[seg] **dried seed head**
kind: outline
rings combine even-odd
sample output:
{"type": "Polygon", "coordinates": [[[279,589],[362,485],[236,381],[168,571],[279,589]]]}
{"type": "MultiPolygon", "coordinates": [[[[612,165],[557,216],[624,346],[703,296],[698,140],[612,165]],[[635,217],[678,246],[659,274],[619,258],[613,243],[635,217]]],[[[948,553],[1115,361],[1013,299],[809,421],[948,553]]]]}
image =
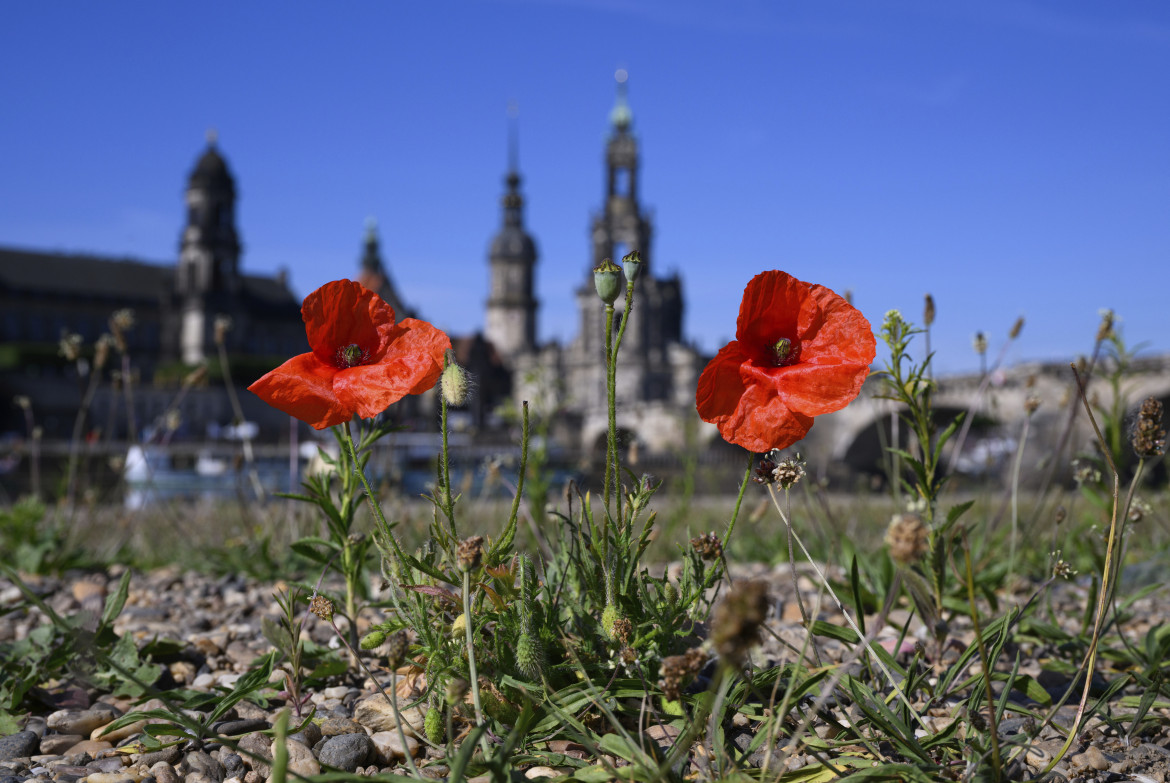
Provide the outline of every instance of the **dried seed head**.
{"type": "Polygon", "coordinates": [[[1037,395],[1033,394],[1026,395],[1024,402],[1024,409],[1026,414],[1030,416],[1036,412],[1042,403],[1042,399],[1037,395]]]}
{"type": "Polygon", "coordinates": [[[773,471],[774,480],[782,489],[787,490],[794,486],[806,473],[802,457],[798,454],[793,457],[781,461],[773,471]]]}
{"type": "Polygon", "coordinates": [[[309,609],[314,615],[327,622],[332,622],[334,609],[332,601],[325,597],[319,594],[314,594],[310,600],[309,609]]]}
{"type": "Polygon", "coordinates": [[[1079,459],[1075,459],[1072,464],[1073,468],[1073,477],[1078,486],[1082,486],[1088,484],[1098,484],[1101,480],[1101,473],[1093,464],[1079,459]]]}
{"type": "Polygon", "coordinates": [[[1126,518],[1132,523],[1139,523],[1148,516],[1152,514],[1152,508],[1144,499],[1135,497],[1132,501],[1126,518]]]}
{"type": "Polygon", "coordinates": [[[691,545],[695,552],[705,561],[713,561],[721,559],[723,554],[723,549],[722,544],[718,536],[713,531],[690,540],[691,545]]]}
{"type": "Polygon", "coordinates": [[[109,320],[109,327],[113,337],[114,343],[120,353],[126,353],[128,349],[126,338],[126,333],[134,327],[135,323],[134,311],[127,308],[123,308],[114,312],[109,320]]]}
{"type": "Polygon", "coordinates": [[[399,630],[388,637],[385,643],[385,652],[388,667],[393,670],[399,668],[405,660],[408,647],[408,640],[407,633],[403,630],[399,630]]]}
{"type": "Polygon", "coordinates": [[[759,461],[752,478],[753,482],[763,485],[770,484],[774,481],[774,477],[773,473],[776,468],[776,463],[769,458],[765,457],[759,461]]]}
{"type": "Polygon", "coordinates": [[[469,682],[465,679],[461,677],[455,677],[449,680],[445,688],[444,694],[446,702],[449,706],[454,706],[463,702],[469,690],[470,686],[469,682]]]}
{"type": "Polygon", "coordinates": [[[1108,339],[1113,335],[1113,329],[1115,318],[1115,313],[1110,309],[1100,309],[1101,320],[1096,337],[1098,343],[1103,342],[1108,339]]]}
{"type": "Polygon", "coordinates": [[[100,371],[107,363],[110,349],[113,345],[115,341],[112,335],[107,333],[103,333],[95,344],[95,356],[94,360],[95,368],[100,371]]]}
{"type": "Polygon", "coordinates": [[[888,528],[885,539],[892,560],[902,565],[908,565],[918,561],[928,552],[929,530],[919,515],[914,513],[905,513],[894,516],[888,528]]]}
{"type": "Polygon", "coordinates": [[[622,645],[628,645],[633,633],[633,623],[626,617],[617,617],[613,624],[613,638],[622,645]]]}
{"type": "Polygon", "coordinates": [[[742,666],[750,649],[760,642],[760,628],[766,620],[770,606],[767,582],[760,580],[738,581],[712,614],[710,638],[718,655],[726,662],[738,668],[742,666]]]}
{"type": "Polygon", "coordinates": [[[1067,518],[1067,509],[1063,505],[1056,507],[1054,514],[1054,523],[1058,525],[1062,524],[1067,518]]]}
{"type": "Polygon", "coordinates": [[[663,689],[665,698],[669,701],[678,701],[681,695],[681,690],[688,680],[699,672],[706,663],[707,655],[698,647],[690,649],[682,655],[670,656],[663,659],[661,667],[662,678],[660,684],[663,689]]]}
{"type": "Polygon", "coordinates": [[[457,547],[457,559],[459,568],[464,572],[469,572],[481,566],[483,551],[483,537],[478,535],[462,540],[457,547]]]}
{"type": "Polygon", "coordinates": [[[1162,425],[1163,411],[1163,404],[1153,397],[1149,397],[1143,403],[1139,412],[1133,436],[1132,442],[1135,453],[1141,458],[1145,459],[1159,456],[1165,453],[1166,432],[1162,425]]]}
{"type": "Polygon", "coordinates": [[[928,293],[925,295],[924,310],[924,324],[928,327],[932,325],[935,319],[936,312],[935,305],[932,295],[928,293]]]}
{"type": "Polygon", "coordinates": [[[1054,578],[1070,579],[1078,573],[1074,568],[1061,557],[1061,550],[1050,553],[1054,560],[1053,573],[1054,578]]]}
{"type": "Polygon", "coordinates": [[[975,333],[973,340],[973,347],[976,353],[980,355],[986,354],[988,347],[988,342],[985,334],[981,331],[975,333]]]}
{"type": "Polygon", "coordinates": [[[217,345],[224,345],[227,333],[231,331],[233,324],[231,317],[226,315],[220,314],[215,317],[214,324],[214,340],[217,345]]]}
{"type": "Polygon", "coordinates": [[[25,411],[31,410],[31,402],[29,397],[25,395],[18,395],[13,397],[13,403],[18,407],[25,411]]]}
{"type": "Polygon", "coordinates": [[[62,357],[71,362],[77,361],[80,356],[81,349],[83,344],[83,339],[80,334],[67,332],[62,335],[59,344],[59,352],[62,357]]]}
{"type": "Polygon", "coordinates": [[[1014,323],[1009,333],[1009,339],[1015,340],[1021,332],[1024,325],[1024,319],[1022,315],[1014,323]]]}

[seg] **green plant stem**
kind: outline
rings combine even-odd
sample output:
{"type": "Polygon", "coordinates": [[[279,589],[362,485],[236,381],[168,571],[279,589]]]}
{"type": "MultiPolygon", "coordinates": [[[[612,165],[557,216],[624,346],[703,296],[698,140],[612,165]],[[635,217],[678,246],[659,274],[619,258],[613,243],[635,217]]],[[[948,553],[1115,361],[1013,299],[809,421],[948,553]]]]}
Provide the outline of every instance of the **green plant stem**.
{"type": "Polygon", "coordinates": [[[393,533],[383,513],[379,503],[376,499],[363,469],[358,459],[356,446],[352,436],[348,420],[344,425],[345,440],[349,446],[351,458],[353,462],[353,469],[358,475],[365,492],[369,505],[379,525],[380,529],[389,541],[401,565],[405,563],[404,554],[393,533]]]}
{"type": "Polygon", "coordinates": [[[603,522],[603,557],[608,554],[608,533],[610,510],[611,484],[618,478],[613,475],[615,464],[613,456],[616,451],[616,421],[615,386],[611,379],[615,377],[613,370],[615,359],[613,352],[613,331],[614,307],[612,303],[605,305],[605,347],[608,420],[607,443],[603,498],[606,518],[603,522]]]}
{"type": "Polygon", "coordinates": [[[784,489],[785,522],[787,534],[787,543],[791,580],[795,598],[808,637],[812,648],[815,665],[819,668],[822,664],[817,645],[811,642],[813,634],[812,624],[799,589],[798,579],[793,544],[793,530],[788,521],[791,517],[789,489],[784,489]]]}
{"type": "Polygon", "coordinates": [[[413,777],[422,779],[409,750],[406,738],[405,733],[402,727],[403,719],[398,704],[396,681],[397,673],[391,669],[390,694],[392,710],[395,716],[397,725],[396,725],[398,737],[403,749],[403,753],[409,768],[413,777]]]}
{"type": "MultiPolygon", "coordinates": [[[[470,684],[477,725],[486,725],[481,701],[474,646],[473,621],[471,611],[471,578],[470,571],[464,571],[462,597],[465,626],[465,640],[468,657],[470,684]]],[[[481,748],[486,760],[489,750],[486,737],[481,733],[480,738],[481,748]]]]}
{"type": "MultiPolygon", "coordinates": [[[[620,531],[623,517],[620,467],[618,458],[616,414],[616,382],[617,358],[626,329],[630,321],[634,300],[633,290],[634,284],[632,280],[627,282],[625,304],[622,320],[612,347],[611,360],[607,365],[608,381],[608,403],[609,429],[611,433],[611,446],[613,466],[613,479],[616,496],[616,521],[620,531]]],[[[606,331],[612,332],[612,321],[606,331]]]]}
{"type": "Polygon", "coordinates": [[[989,718],[993,760],[993,772],[996,781],[1002,780],[1002,758],[999,744],[997,711],[991,683],[991,665],[981,630],[975,596],[975,590],[969,543],[966,530],[962,529],[966,583],[972,623],[982,667],[989,718]]]}
{"type": "Polygon", "coordinates": [[[457,540],[458,536],[454,519],[449,463],[448,424],[448,404],[445,396],[440,393],[441,427],[442,448],[441,453],[442,479],[444,495],[444,511],[449,523],[452,537],[457,540]]]}
{"type": "Polygon", "coordinates": [[[99,381],[101,370],[94,365],[90,370],[86,389],[75,419],[70,444],[70,451],[66,479],[67,507],[72,511],[76,495],[77,483],[77,470],[80,456],[79,452],[86,418],[89,412],[99,381]]]}
{"type": "Polygon", "coordinates": [[[739,490],[731,519],[725,532],[722,541],[722,548],[726,550],[739,515],[742,502],[748,485],[750,480],[755,461],[755,456],[754,452],[748,451],[747,467],[742,481],[739,490]]]}

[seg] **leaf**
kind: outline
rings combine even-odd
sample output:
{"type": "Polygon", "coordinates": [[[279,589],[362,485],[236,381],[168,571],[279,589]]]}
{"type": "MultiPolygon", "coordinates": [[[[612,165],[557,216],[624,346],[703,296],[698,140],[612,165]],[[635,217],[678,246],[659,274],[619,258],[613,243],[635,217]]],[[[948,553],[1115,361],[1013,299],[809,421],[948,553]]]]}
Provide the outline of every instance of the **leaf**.
{"type": "Polygon", "coordinates": [[[127,600],[131,574],[128,569],[123,573],[117,589],[107,597],[99,625],[99,635],[103,629],[110,627],[121,612],[127,600]]]}
{"type": "Polygon", "coordinates": [[[465,780],[467,768],[475,751],[477,745],[487,728],[487,724],[482,724],[475,727],[464,739],[450,766],[448,783],[461,783],[465,780]]]}

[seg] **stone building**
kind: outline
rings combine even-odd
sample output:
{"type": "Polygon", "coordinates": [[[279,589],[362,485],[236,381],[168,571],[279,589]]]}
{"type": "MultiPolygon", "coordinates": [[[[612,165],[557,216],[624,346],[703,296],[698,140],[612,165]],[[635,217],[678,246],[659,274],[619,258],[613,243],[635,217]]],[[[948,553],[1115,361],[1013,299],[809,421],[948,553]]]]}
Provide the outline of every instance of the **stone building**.
{"type": "MultiPolygon", "coordinates": [[[[639,148],[628,101],[624,71],[619,73],[616,102],[610,116],[611,127],[604,154],[605,184],[601,209],[591,217],[591,257],[575,295],[580,327],[576,338],[567,345],[537,343],[537,301],[534,294],[536,245],[524,228],[520,178],[513,161],[503,202],[503,224],[489,250],[490,292],[487,304],[486,335],[512,374],[513,396],[555,415],[554,429],[563,443],[592,450],[607,430],[607,402],[605,386],[604,307],[594,290],[592,270],[608,257],[618,262],[626,253],[638,250],[645,266],[635,285],[634,303],[619,355],[617,385],[619,426],[630,443],[636,441],[653,451],[665,451],[678,444],[684,419],[693,419],[694,394],[704,358],[682,337],[683,295],[679,275],[659,275],[652,250],[653,223],[639,200],[639,148]]],[[[624,292],[616,303],[615,332],[627,311],[624,292]]]]}

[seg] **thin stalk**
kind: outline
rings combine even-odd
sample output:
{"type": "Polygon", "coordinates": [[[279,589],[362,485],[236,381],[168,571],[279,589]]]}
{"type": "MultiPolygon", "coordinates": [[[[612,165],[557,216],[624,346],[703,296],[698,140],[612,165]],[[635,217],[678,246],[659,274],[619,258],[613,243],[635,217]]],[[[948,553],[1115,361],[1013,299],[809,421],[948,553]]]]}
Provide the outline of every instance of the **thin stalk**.
{"type": "Polygon", "coordinates": [[[963,534],[966,583],[972,623],[983,672],[989,718],[993,760],[993,773],[996,781],[1001,780],[1002,768],[1002,758],[999,744],[997,710],[991,683],[991,665],[979,621],[969,543],[965,528],[963,534]]]}
{"type": "Polygon", "coordinates": [[[1019,513],[1018,514],[1019,485],[1022,462],[1030,426],[1031,416],[1029,412],[1025,418],[1012,472],[1011,487],[1011,530],[1009,546],[1009,564],[1007,585],[1011,585],[1014,575],[1019,513]]]}
{"type": "MultiPolygon", "coordinates": [[[[219,361],[230,404],[235,418],[238,422],[243,423],[245,418],[231,375],[229,362],[225,343],[221,339],[217,343],[219,361]]],[[[242,439],[242,444],[245,461],[248,467],[248,475],[257,499],[261,501],[265,500],[266,494],[257,472],[251,438],[246,435],[242,439]]]]}
{"type": "Polygon", "coordinates": [[[612,359],[607,366],[609,391],[608,396],[609,429],[612,434],[613,483],[616,494],[616,519],[619,529],[621,529],[623,513],[622,508],[621,477],[616,436],[616,380],[617,356],[627,327],[630,321],[634,300],[633,290],[635,283],[631,280],[627,282],[624,313],[618,332],[612,348],[612,359]]]}
{"type": "MultiPolygon", "coordinates": [[[[791,516],[789,489],[784,489],[785,522],[786,524],[788,553],[792,586],[797,603],[807,635],[811,641],[813,635],[811,622],[802,598],[799,588],[793,544],[793,532],[792,527],[787,521],[791,516]]],[[[822,664],[817,644],[811,644],[815,665],[820,668],[822,664]]]]}
{"type": "Polygon", "coordinates": [[[84,424],[95,395],[101,372],[100,368],[95,366],[90,369],[88,383],[75,419],[70,444],[70,452],[66,480],[67,507],[72,510],[76,496],[77,482],[77,471],[80,455],[80,446],[84,428],[84,424]]]}
{"type": "MultiPolygon", "coordinates": [[[[470,684],[477,725],[484,725],[485,722],[478,683],[477,667],[475,655],[473,632],[473,623],[471,611],[471,580],[470,571],[464,571],[462,596],[465,625],[465,640],[468,657],[470,684]]],[[[486,759],[489,752],[486,736],[481,733],[480,738],[481,748],[486,759]]]]}
{"type": "Polygon", "coordinates": [[[128,353],[122,353],[122,375],[123,389],[127,413],[128,439],[132,446],[138,444],[138,437],[133,395],[133,382],[130,370],[130,358],[128,353]]]}
{"type": "Polygon", "coordinates": [[[747,469],[741,483],[731,519],[724,534],[722,542],[722,547],[726,549],[729,542],[739,514],[743,498],[750,480],[755,460],[755,456],[754,452],[748,451],[747,469]]]}
{"type": "Polygon", "coordinates": [[[1084,685],[1075,720],[1063,746],[1050,763],[1047,771],[1062,759],[1076,737],[1087,706],[1106,609],[1108,596],[1112,589],[1112,583],[1115,578],[1113,566],[1115,541],[1117,537],[1120,500],[1120,478],[1110,452],[1087,399],[1085,388],[1075,364],[1070,364],[1077,384],[1078,393],[1098,441],[1113,479],[1112,509],[1105,560],[1099,592],[1093,631],[1084,669],[1084,685]]]}
{"type": "Polygon", "coordinates": [[[613,347],[613,332],[614,308],[612,304],[605,304],[605,341],[606,381],[608,417],[607,445],[603,491],[603,496],[606,518],[603,524],[603,552],[608,554],[608,527],[611,491],[611,483],[617,477],[613,477],[614,463],[613,455],[616,451],[616,423],[615,388],[610,379],[616,375],[611,373],[614,364],[613,347]]]}
{"type": "Polygon", "coordinates": [[[384,535],[389,541],[400,563],[405,563],[404,554],[393,533],[372,490],[358,459],[356,447],[348,420],[344,425],[345,440],[349,447],[354,470],[358,475],[364,489],[370,507],[384,535]]]}
{"type": "Polygon", "coordinates": [[[402,746],[405,759],[413,777],[422,779],[416,766],[409,749],[404,731],[402,727],[403,719],[399,709],[396,682],[397,672],[391,669],[391,683],[390,694],[392,710],[396,718],[398,738],[402,746]]]}
{"type": "MultiPolygon", "coordinates": [[[[895,678],[873,649],[867,635],[863,633],[833,589],[827,577],[808,551],[798,534],[792,529],[793,538],[816,573],[819,579],[845,619],[847,623],[864,645],[890,683],[894,691],[906,706],[917,722],[930,734],[931,730],[913,706],[895,678]]],[[[774,506],[788,529],[792,528],[791,524],[779,502],[774,487],[769,486],[769,493],[774,506]]]]}
{"type": "MultiPolygon", "coordinates": [[[[954,473],[961,451],[969,432],[977,408],[981,403],[991,381],[991,374],[984,368],[982,379],[976,391],[975,396],[966,413],[963,423],[952,448],[946,471],[947,475],[954,473]]],[[[1015,338],[1009,336],[1002,347],[991,368],[991,372],[995,371],[1002,363],[1009,349],[1015,338]]]]}
{"type": "Polygon", "coordinates": [[[444,511],[450,525],[452,537],[458,539],[454,520],[449,463],[448,422],[448,405],[445,395],[440,394],[441,426],[440,425],[442,441],[441,460],[442,479],[444,495],[444,511]]]}

